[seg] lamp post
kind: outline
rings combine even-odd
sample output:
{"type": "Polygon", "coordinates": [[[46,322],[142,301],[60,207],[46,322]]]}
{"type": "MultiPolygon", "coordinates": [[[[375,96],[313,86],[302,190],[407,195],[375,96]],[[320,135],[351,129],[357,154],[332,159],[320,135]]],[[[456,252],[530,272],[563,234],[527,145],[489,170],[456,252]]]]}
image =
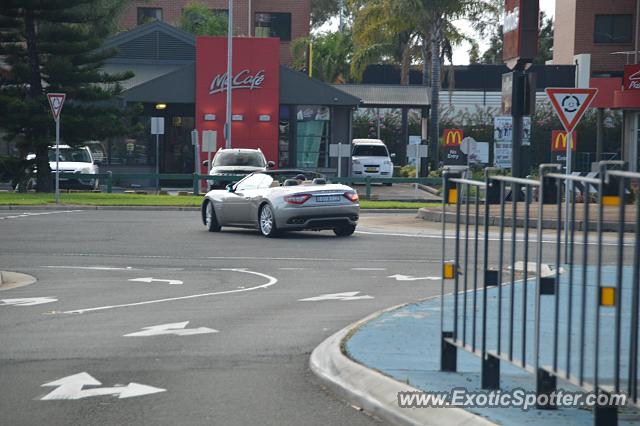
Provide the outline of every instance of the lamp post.
{"type": "Polygon", "coordinates": [[[233,84],[232,65],[232,49],[233,27],[233,0],[228,0],[228,46],[227,69],[227,76],[226,83],[227,87],[226,108],[226,117],[224,130],[225,146],[228,149],[232,147],[232,134],[231,130],[232,115],[231,111],[232,103],[232,88],[233,84]]]}

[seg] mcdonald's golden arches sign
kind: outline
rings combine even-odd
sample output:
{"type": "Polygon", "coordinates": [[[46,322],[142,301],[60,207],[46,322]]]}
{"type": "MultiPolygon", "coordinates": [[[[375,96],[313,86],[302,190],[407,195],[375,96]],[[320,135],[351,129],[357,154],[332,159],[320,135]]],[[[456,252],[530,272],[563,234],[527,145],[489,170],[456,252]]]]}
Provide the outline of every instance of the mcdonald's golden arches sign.
{"type": "MultiPolygon", "coordinates": [[[[566,152],[567,142],[567,131],[554,130],[552,131],[551,146],[551,152],[566,152]]],[[[577,140],[577,136],[576,132],[572,132],[572,151],[576,153],[577,140]]]]}
{"type": "Polygon", "coordinates": [[[463,137],[464,137],[463,130],[459,129],[444,129],[443,134],[443,139],[445,147],[458,147],[461,145],[463,137]]]}

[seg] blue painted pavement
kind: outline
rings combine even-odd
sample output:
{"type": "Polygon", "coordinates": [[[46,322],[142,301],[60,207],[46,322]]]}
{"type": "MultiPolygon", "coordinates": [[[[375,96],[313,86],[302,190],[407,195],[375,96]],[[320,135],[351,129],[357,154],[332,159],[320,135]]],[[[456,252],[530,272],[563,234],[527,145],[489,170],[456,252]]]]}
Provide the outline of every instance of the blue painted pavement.
{"type": "MultiPolygon", "coordinates": [[[[480,359],[464,350],[458,350],[458,371],[454,373],[439,372],[441,299],[436,297],[385,313],[361,327],[345,344],[350,357],[360,363],[419,389],[427,391],[446,391],[462,387],[472,391],[480,391],[480,359]]],[[[590,382],[593,376],[595,345],[594,331],[597,294],[596,269],[589,267],[584,273],[580,267],[573,267],[573,286],[569,287],[568,267],[564,266],[565,271],[560,277],[557,321],[554,296],[542,296],[541,309],[541,366],[553,366],[554,342],[554,324],[559,324],[559,337],[557,343],[557,367],[577,377],[582,368],[584,379],[590,382]],[[568,303],[570,294],[573,302],[570,316],[568,303]],[[584,365],[579,364],[583,352],[584,365]]],[[[513,286],[507,285],[491,288],[487,293],[487,346],[489,350],[497,350],[499,334],[502,354],[511,352],[514,362],[521,363],[523,358],[528,366],[533,364],[535,302],[536,282],[531,277],[525,285],[522,281],[513,286]],[[513,302],[513,328],[510,323],[512,298],[513,302]],[[498,334],[498,315],[502,318],[498,334]],[[526,327],[521,326],[526,313],[526,327]]],[[[499,424],[512,425],[584,425],[593,423],[592,411],[586,409],[566,408],[555,410],[522,410],[518,408],[474,408],[468,410],[499,424]]],[[[614,332],[615,318],[613,308],[601,307],[600,311],[599,376],[604,383],[612,383],[614,362],[614,332]]],[[[626,377],[629,363],[630,310],[632,273],[631,268],[623,268],[622,309],[621,348],[620,371],[621,377],[626,377]]],[[[535,380],[532,374],[507,362],[501,362],[501,390],[521,388],[531,391],[535,390],[535,380]]],[[[472,344],[474,293],[458,293],[458,338],[465,337],[467,344],[472,344]],[[468,313],[465,318],[463,307],[466,303],[468,313]]],[[[637,425],[640,421],[640,410],[627,407],[619,415],[619,425],[637,425]]],[[[445,330],[453,330],[453,307],[456,299],[452,294],[444,297],[445,330]]],[[[480,343],[482,317],[483,292],[476,293],[476,348],[480,343]]],[[[604,266],[602,273],[602,286],[614,286],[616,277],[616,268],[604,266]]],[[[559,379],[557,388],[569,391],[580,391],[575,386],[559,379]]],[[[627,382],[623,380],[622,385],[625,391],[627,382]]]]}

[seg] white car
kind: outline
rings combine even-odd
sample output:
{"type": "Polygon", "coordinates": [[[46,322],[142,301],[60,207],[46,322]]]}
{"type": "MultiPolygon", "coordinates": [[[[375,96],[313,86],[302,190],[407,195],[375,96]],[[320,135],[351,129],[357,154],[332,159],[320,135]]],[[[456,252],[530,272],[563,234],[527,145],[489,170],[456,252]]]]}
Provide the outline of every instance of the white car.
{"type": "MultiPolygon", "coordinates": [[[[380,139],[354,139],[352,145],[352,175],[355,177],[364,177],[369,176],[379,178],[393,178],[393,165],[392,158],[394,154],[390,155],[385,144],[380,139]]],[[[390,182],[385,185],[391,185],[390,182]]]]}
{"type": "Polygon", "coordinates": [[[264,155],[260,149],[246,149],[242,148],[224,149],[220,148],[216,153],[210,166],[207,160],[203,162],[204,166],[210,167],[209,175],[217,177],[217,180],[210,182],[210,189],[223,189],[232,182],[231,176],[245,176],[251,173],[261,171],[266,171],[276,165],[271,161],[267,161],[264,155]]]}
{"type": "MultiPolygon", "coordinates": [[[[59,160],[58,164],[60,173],[95,174],[99,174],[99,167],[94,160],[90,150],[87,146],[71,147],[67,145],[59,145],[59,160]]],[[[94,179],[85,177],[79,178],[60,177],[60,183],[61,187],[83,187],[93,189],[99,189],[99,179],[94,179]]],[[[51,145],[48,149],[48,154],[49,164],[53,174],[53,178],[55,178],[56,162],[56,147],[51,145]]],[[[29,154],[26,159],[31,159],[35,158],[35,154],[29,154]]]]}

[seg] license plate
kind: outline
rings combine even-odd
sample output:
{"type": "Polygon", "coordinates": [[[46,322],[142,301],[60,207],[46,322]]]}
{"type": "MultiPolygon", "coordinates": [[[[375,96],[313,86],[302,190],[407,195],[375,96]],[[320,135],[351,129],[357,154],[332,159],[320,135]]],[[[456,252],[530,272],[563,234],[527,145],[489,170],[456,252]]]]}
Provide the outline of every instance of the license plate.
{"type": "Polygon", "coordinates": [[[366,167],[365,172],[372,173],[378,172],[377,171],[377,169],[375,168],[367,168],[366,167]]]}
{"type": "Polygon", "coordinates": [[[325,196],[316,196],[316,201],[319,202],[336,202],[340,201],[340,196],[338,195],[329,195],[325,196]]]}

